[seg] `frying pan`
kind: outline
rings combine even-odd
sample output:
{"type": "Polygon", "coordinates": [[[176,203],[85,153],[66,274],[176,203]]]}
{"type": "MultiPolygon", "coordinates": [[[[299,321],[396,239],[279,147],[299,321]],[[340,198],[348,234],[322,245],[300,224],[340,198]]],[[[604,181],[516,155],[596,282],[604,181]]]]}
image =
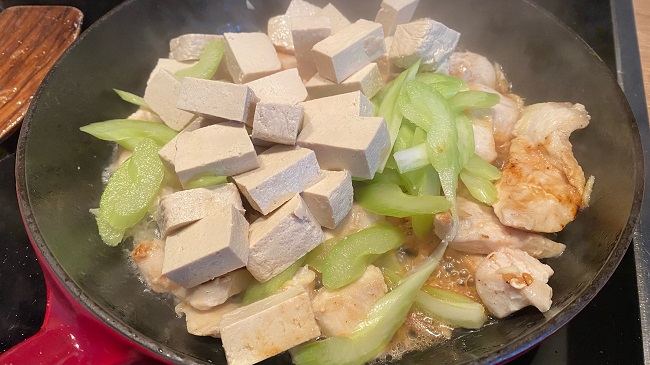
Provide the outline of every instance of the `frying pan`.
{"type": "MultiPolygon", "coordinates": [[[[112,249],[100,242],[94,220],[87,210],[97,207],[102,188],[102,170],[109,163],[114,146],[79,132],[78,128],[87,123],[127,116],[134,108],[118,100],[110,88],[117,88],[143,94],[147,77],[158,57],[166,57],[169,39],[184,33],[215,33],[265,30],[268,17],[283,13],[288,1],[251,1],[252,9],[242,0],[131,0],[92,26],[55,66],[36,95],[22,128],[17,155],[17,188],[20,207],[33,244],[48,277],[48,312],[44,328],[34,337],[0,357],[0,362],[50,363],[125,363],[150,357],[170,363],[222,364],[226,361],[218,340],[187,335],[184,320],[174,317],[173,301],[147,290],[128,258],[131,242],[112,249]]],[[[547,261],[556,271],[550,282],[554,290],[552,310],[544,314],[528,309],[476,331],[457,331],[454,339],[431,349],[406,355],[401,364],[444,364],[498,363],[522,353],[569,321],[593,298],[615,269],[629,244],[642,202],[643,170],[642,150],[636,124],[625,97],[607,68],[579,37],[546,12],[525,1],[515,0],[421,1],[415,17],[429,16],[463,33],[460,47],[482,54],[502,64],[518,95],[525,97],[527,104],[545,101],[570,101],[584,104],[592,117],[591,126],[573,134],[574,152],[587,174],[597,177],[589,208],[554,238],[567,244],[567,251],[559,258],[547,261]]],[[[374,17],[380,1],[331,1],[351,19],[374,17]]],[[[289,363],[287,355],[269,359],[268,364],[289,363]]]]}

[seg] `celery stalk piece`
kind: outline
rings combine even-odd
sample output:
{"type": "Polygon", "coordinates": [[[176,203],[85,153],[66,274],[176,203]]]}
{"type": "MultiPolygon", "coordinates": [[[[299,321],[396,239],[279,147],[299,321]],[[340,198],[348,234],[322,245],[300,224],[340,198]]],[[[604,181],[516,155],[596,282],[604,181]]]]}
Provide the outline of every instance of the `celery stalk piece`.
{"type": "Polygon", "coordinates": [[[412,146],[415,146],[426,142],[427,136],[427,132],[424,130],[418,127],[416,127],[413,138],[412,142],[412,146]]]}
{"type": "Polygon", "coordinates": [[[429,85],[437,91],[439,92],[447,99],[457,94],[459,91],[467,89],[467,84],[461,79],[456,77],[450,76],[434,73],[419,73],[415,78],[416,81],[422,82],[429,85]]]}
{"type": "Polygon", "coordinates": [[[417,237],[422,238],[427,236],[432,229],[433,225],[434,217],[431,215],[416,215],[418,216],[413,216],[411,221],[413,232],[417,237]]]}
{"type": "Polygon", "coordinates": [[[211,79],[217,71],[225,52],[225,45],[223,40],[216,39],[206,44],[197,63],[191,67],[177,71],[175,74],[179,79],[190,77],[204,79],[211,79]]]}
{"type": "Polygon", "coordinates": [[[387,285],[388,285],[389,289],[392,289],[396,287],[402,279],[406,273],[405,268],[399,260],[396,250],[392,250],[382,255],[376,260],[372,263],[381,270],[387,285]]]}
{"type": "Polygon", "coordinates": [[[487,316],[483,305],[464,296],[453,292],[436,288],[425,286],[418,294],[414,306],[419,310],[430,316],[438,319],[444,323],[457,327],[476,329],[480,329],[487,319],[487,316]]]}
{"type": "Polygon", "coordinates": [[[116,142],[121,146],[129,150],[133,150],[143,138],[149,139],[156,143],[158,149],[162,147],[175,137],[178,133],[164,124],[146,121],[123,119],[115,119],[102,122],[98,122],[87,125],[80,128],[81,131],[88,133],[99,139],[116,142]]]}
{"type": "Polygon", "coordinates": [[[458,93],[449,99],[449,104],[454,112],[461,112],[467,109],[482,108],[490,108],[498,104],[500,100],[500,98],[498,94],[482,92],[482,91],[469,90],[467,91],[463,91],[458,93]]]}
{"type": "Polygon", "coordinates": [[[469,119],[465,114],[462,113],[456,116],[456,124],[458,136],[458,142],[459,164],[461,169],[468,163],[471,157],[475,155],[475,142],[472,122],[469,119]]]}
{"type": "Polygon", "coordinates": [[[381,173],[375,174],[375,177],[370,181],[373,183],[386,183],[395,184],[400,186],[404,184],[402,180],[401,176],[397,170],[387,168],[381,173]]]}
{"type": "Polygon", "coordinates": [[[364,186],[358,186],[355,190],[355,197],[358,203],[363,207],[375,213],[382,215],[402,218],[415,215],[434,214],[450,209],[450,203],[444,198],[440,196],[413,196],[403,193],[399,186],[394,184],[382,183],[376,184],[368,184],[364,186]]]}
{"type": "Polygon", "coordinates": [[[152,140],[143,138],[135,148],[131,157],[124,162],[112,175],[100,199],[100,205],[97,215],[98,227],[101,235],[106,244],[113,246],[117,245],[121,240],[120,234],[124,234],[125,230],[133,226],[144,217],[158,192],[164,176],[164,167],[158,155],[158,148],[152,140]]]}
{"type": "Polygon", "coordinates": [[[397,287],[377,301],[364,321],[360,323],[350,337],[333,337],[299,346],[293,353],[293,362],[297,365],[358,365],[363,364],[375,358],[388,343],[405,320],[422,286],[440,262],[446,248],[446,243],[441,243],[426,261],[400,282],[397,287]]]}
{"type": "Polygon", "coordinates": [[[421,100],[421,96],[432,89],[429,86],[423,83],[415,81],[410,81],[405,84],[405,92],[402,93],[398,99],[397,104],[398,107],[403,116],[418,127],[428,131],[432,122],[430,111],[426,104],[421,100]]]}
{"type": "Polygon", "coordinates": [[[149,109],[149,107],[142,97],[136,95],[122,90],[116,89],[112,89],[117,93],[120,98],[125,101],[135,105],[149,109]]]}
{"type": "Polygon", "coordinates": [[[189,180],[185,185],[185,190],[200,188],[202,188],[219,185],[227,183],[227,176],[209,175],[203,175],[201,176],[196,176],[189,180]]]}
{"type": "Polygon", "coordinates": [[[426,142],[419,145],[406,149],[395,152],[393,155],[394,160],[400,173],[405,173],[419,169],[430,164],[426,142]]]}
{"type": "Polygon", "coordinates": [[[324,264],[325,264],[328,253],[329,253],[339,240],[335,238],[331,238],[324,241],[317,246],[308,253],[305,257],[305,263],[311,268],[321,273],[322,273],[324,264]]]}
{"type": "Polygon", "coordinates": [[[388,224],[378,224],[362,230],[356,233],[346,236],[336,243],[327,255],[322,272],[322,282],[324,286],[330,289],[337,289],[349,284],[361,277],[368,266],[382,254],[399,247],[404,241],[404,234],[397,228],[388,224]]]}
{"type": "Polygon", "coordinates": [[[242,300],[242,305],[247,305],[276,294],[286,282],[292,278],[305,261],[305,257],[304,256],[283,271],[269,280],[263,283],[255,282],[246,289],[242,300]]]}
{"type": "Polygon", "coordinates": [[[397,136],[395,143],[393,147],[393,152],[397,152],[412,147],[412,142],[415,132],[416,126],[408,121],[403,121],[397,136]]]}
{"type": "Polygon", "coordinates": [[[501,172],[494,166],[479,156],[474,153],[467,163],[464,167],[464,169],[476,176],[481,177],[487,180],[493,181],[501,178],[501,172]]]}
{"type": "Polygon", "coordinates": [[[493,205],[497,200],[497,196],[498,194],[495,185],[490,181],[482,177],[474,175],[474,174],[466,170],[462,170],[460,174],[460,178],[464,185],[465,185],[472,196],[479,201],[488,205],[493,205]]]}

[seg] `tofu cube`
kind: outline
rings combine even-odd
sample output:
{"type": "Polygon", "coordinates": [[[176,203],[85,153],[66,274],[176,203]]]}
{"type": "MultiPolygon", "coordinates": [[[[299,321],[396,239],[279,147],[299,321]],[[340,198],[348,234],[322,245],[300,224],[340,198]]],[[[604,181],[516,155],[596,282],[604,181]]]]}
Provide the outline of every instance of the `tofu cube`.
{"type": "Polygon", "coordinates": [[[246,122],[252,114],[254,109],[254,103],[258,101],[257,97],[250,87],[243,85],[239,85],[226,82],[185,77],[182,81],[178,98],[175,104],[177,108],[206,116],[217,117],[242,122],[246,122]]]}
{"type": "Polygon", "coordinates": [[[298,70],[294,68],[273,74],[245,84],[252,89],[256,96],[261,102],[280,103],[286,103],[295,104],[305,100],[307,97],[307,91],[299,75],[298,70]]]}
{"type": "Polygon", "coordinates": [[[181,87],[181,83],[173,74],[166,70],[160,70],[153,78],[147,86],[145,90],[144,99],[147,104],[153,111],[159,115],[166,125],[175,130],[179,131],[186,127],[196,116],[192,113],[176,108],[176,101],[178,98],[181,87]]]}
{"type": "Polygon", "coordinates": [[[441,66],[454,51],[460,38],[460,34],[454,30],[447,27],[443,24],[431,19],[420,19],[407,24],[398,25],[391,46],[389,56],[390,60],[397,66],[403,68],[407,68],[414,64],[417,60],[422,60],[420,70],[427,71],[435,71],[441,66]]]}
{"type": "Polygon", "coordinates": [[[163,236],[167,236],[174,231],[214,213],[231,205],[238,209],[242,214],[245,213],[239,192],[236,186],[232,183],[228,183],[208,188],[201,188],[179,191],[165,196],[160,199],[160,209],[159,225],[163,236]]]}
{"type": "Polygon", "coordinates": [[[259,168],[233,177],[234,181],[253,208],[265,215],[271,212],[320,179],[320,169],[314,152],[308,149],[292,146],[276,145],[258,155],[259,168]]]}
{"type": "Polygon", "coordinates": [[[279,293],[223,315],[220,325],[220,333],[228,365],[251,365],[278,354],[300,344],[320,336],[320,331],[314,317],[309,295],[304,289],[297,287],[279,293]]]}
{"type": "Polygon", "coordinates": [[[278,52],[277,54],[279,59],[281,63],[281,68],[282,70],[297,69],[297,59],[296,61],[295,55],[286,53],[284,52],[278,52]]]}
{"type": "Polygon", "coordinates": [[[170,47],[169,58],[179,61],[190,61],[199,59],[204,48],[207,44],[213,41],[218,40],[224,41],[223,35],[203,34],[185,34],[170,40],[170,47]]]}
{"type": "Polygon", "coordinates": [[[179,136],[184,133],[193,131],[203,127],[215,124],[223,120],[212,118],[199,117],[195,119],[186,127],[178,134],[173,138],[164,146],[159,150],[158,154],[162,161],[169,170],[174,171],[175,160],[176,152],[176,143],[179,136]]]}
{"type": "Polygon", "coordinates": [[[369,64],[385,53],[385,47],[384,36],[381,24],[361,19],[342,30],[316,44],[313,48],[313,56],[319,75],[327,79],[339,83],[369,64]]]}
{"type": "Polygon", "coordinates": [[[344,28],[350,25],[351,23],[348,18],[343,15],[335,6],[329,3],[320,11],[319,15],[325,16],[330,18],[331,28],[331,33],[334,34],[338,32],[344,28]]]}
{"type": "Polygon", "coordinates": [[[397,25],[406,23],[411,21],[417,6],[420,0],[383,0],[381,4],[380,9],[374,21],[382,24],[385,36],[392,36],[395,32],[397,25]]]}
{"type": "Polygon", "coordinates": [[[366,97],[371,98],[384,86],[384,80],[381,74],[377,63],[371,63],[340,83],[335,83],[319,76],[318,74],[314,75],[305,85],[310,98],[315,99],[345,93],[356,91],[361,91],[366,97]]]}
{"type": "Polygon", "coordinates": [[[225,54],[229,71],[234,81],[239,84],[248,82],[274,73],[280,70],[281,65],[274,47],[267,35],[263,33],[224,33],[226,44],[225,54]]]}
{"type": "Polygon", "coordinates": [[[303,0],[291,0],[285,14],[290,17],[309,16],[317,15],[321,10],[321,8],[315,5],[303,0]]]}
{"type": "Polygon", "coordinates": [[[331,35],[331,29],[330,18],[325,16],[311,16],[309,17],[295,17],[291,19],[291,33],[293,41],[295,54],[297,62],[299,74],[303,79],[307,80],[313,76],[317,72],[312,53],[312,49],[314,45],[331,35]]]}
{"type": "Polygon", "coordinates": [[[357,116],[365,116],[369,117],[374,116],[374,106],[370,100],[358,90],[350,93],[341,94],[317,99],[313,99],[302,103],[304,112],[304,118],[303,126],[314,116],[323,114],[330,115],[357,116]]]}
{"type": "Polygon", "coordinates": [[[303,114],[303,109],[302,105],[292,104],[270,103],[258,103],[256,107],[253,125],[252,137],[253,139],[289,145],[295,145],[297,135],[302,122],[303,114]]]}
{"type": "Polygon", "coordinates": [[[250,225],[249,234],[249,253],[247,267],[248,271],[260,282],[266,282],[283,271],[322,242],[323,234],[320,224],[312,214],[300,195],[295,195],[291,200],[269,215],[259,218],[250,225]]]}
{"type": "Polygon", "coordinates": [[[303,128],[297,139],[297,144],[302,147],[308,148],[314,151],[321,167],[328,170],[348,170],[353,177],[372,179],[382,160],[389,152],[391,143],[387,127],[383,118],[373,117],[318,115],[311,119],[309,123],[304,124],[303,128]]]}
{"type": "Polygon", "coordinates": [[[192,178],[204,174],[209,174],[223,176],[231,176],[255,169],[259,166],[253,145],[243,124],[236,122],[224,122],[182,134],[178,139],[176,144],[175,169],[177,175],[182,184],[189,182],[192,178]]]}
{"type": "Polygon", "coordinates": [[[402,69],[394,65],[391,61],[389,57],[389,53],[392,43],[394,37],[390,36],[385,38],[386,48],[387,52],[379,58],[378,58],[376,62],[379,68],[380,73],[382,76],[385,83],[389,82],[396,78],[402,71],[402,69]]]}
{"type": "Polygon", "coordinates": [[[306,204],[321,226],[331,229],[334,229],[346,216],[352,207],[353,199],[353,187],[350,173],[347,171],[322,171],[323,176],[322,180],[306,189],[301,195],[306,204]]]}
{"type": "Polygon", "coordinates": [[[193,287],[212,279],[245,266],[248,258],[248,231],[249,225],[241,212],[232,205],[214,214],[210,215],[167,237],[165,247],[165,253],[162,274],[171,280],[186,288],[193,287]]]}
{"type": "Polygon", "coordinates": [[[160,58],[157,62],[148,79],[147,84],[148,86],[151,81],[158,72],[163,69],[168,71],[173,74],[178,71],[182,69],[188,68],[194,65],[196,62],[192,61],[186,62],[188,61],[181,61],[169,58],[160,58]]]}
{"type": "Polygon", "coordinates": [[[267,25],[267,33],[272,43],[278,51],[293,54],[294,50],[293,40],[291,34],[291,20],[290,16],[284,15],[277,15],[269,19],[267,25]]]}

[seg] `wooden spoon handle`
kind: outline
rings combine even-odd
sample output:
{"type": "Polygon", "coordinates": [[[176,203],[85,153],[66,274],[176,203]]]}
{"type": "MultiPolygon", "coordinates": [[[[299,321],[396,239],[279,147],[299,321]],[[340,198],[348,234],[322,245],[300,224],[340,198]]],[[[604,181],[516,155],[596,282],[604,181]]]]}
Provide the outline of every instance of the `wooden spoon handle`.
{"type": "Polygon", "coordinates": [[[54,63],[77,37],[80,31],[83,14],[77,8],[61,6],[17,6],[8,8],[0,13],[0,142],[9,136],[20,124],[26,112],[30,102],[39,85],[54,63]]]}

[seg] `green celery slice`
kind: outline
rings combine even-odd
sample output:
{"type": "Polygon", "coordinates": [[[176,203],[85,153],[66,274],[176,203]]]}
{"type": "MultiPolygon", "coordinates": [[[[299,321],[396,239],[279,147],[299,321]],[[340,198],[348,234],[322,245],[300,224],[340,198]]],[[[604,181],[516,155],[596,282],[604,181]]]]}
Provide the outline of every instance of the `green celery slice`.
{"type": "Polygon", "coordinates": [[[497,180],[501,178],[501,172],[494,166],[479,156],[475,154],[471,156],[468,162],[464,167],[465,170],[469,172],[478,177],[488,180],[492,181],[497,180]]]}
{"type": "Polygon", "coordinates": [[[227,183],[227,176],[209,175],[203,175],[201,176],[196,176],[189,180],[185,185],[185,190],[200,188],[202,188],[219,185],[227,183]]]}
{"type": "Polygon", "coordinates": [[[335,238],[331,238],[324,241],[308,253],[305,257],[306,258],[305,263],[311,268],[321,273],[322,273],[325,262],[328,254],[334,246],[339,240],[335,238]]]}
{"type": "Polygon", "coordinates": [[[90,134],[99,139],[116,142],[121,146],[129,150],[133,150],[139,144],[142,139],[151,139],[160,149],[179,133],[162,123],[135,120],[123,119],[116,119],[100,122],[92,123],[80,128],[81,131],[90,134]]]}
{"type": "Polygon", "coordinates": [[[472,122],[469,119],[466,115],[461,113],[456,118],[456,124],[458,136],[458,142],[459,164],[461,169],[468,163],[471,157],[475,155],[475,142],[472,122]]]}
{"type": "Polygon", "coordinates": [[[434,89],[439,92],[447,99],[455,95],[462,90],[467,89],[467,85],[461,78],[434,73],[420,73],[415,78],[415,80],[430,85],[434,89]]]}
{"type": "Polygon", "coordinates": [[[399,247],[404,241],[404,234],[397,228],[387,224],[379,224],[362,230],[356,233],[347,236],[338,241],[329,252],[326,257],[322,272],[322,282],[324,286],[330,289],[337,289],[349,284],[362,276],[368,266],[382,254],[399,247]]]}
{"type": "Polygon", "coordinates": [[[460,174],[460,178],[464,185],[465,185],[472,196],[479,201],[488,205],[493,205],[497,200],[497,196],[498,194],[495,185],[490,181],[480,176],[477,176],[466,170],[462,170],[460,174]]]}
{"type": "Polygon", "coordinates": [[[216,39],[206,44],[197,63],[188,68],[177,71],[175,74],[179,79],[190,77],[202,79],[211,79],[216,72],[221,62],[225,52],[225,45],[223,40],[216,39]]]}
{"type": "Polygon", "coordinates": [[[414,306],[419,310],[430,316],[438,319],[444,323],[457,327],[476,329],[481,328],[487,319],[487,316],[483,305],[464,296],[453,292],[428,286],[424,286],[417,296],[414,306]]]}
{"type": "Polygon", "coordinates": [[[402,218],[415,215],[434,214],[450,209],[450,203],[444,198],[440,196],[413,196],[403,193],[398,185],[386,183],[376,183],[363,186],[358,186],[355,190],[355,198],[360,205],[372,212],[382,215],[402,218]]]}
{"type": "Polygon", "coordinates": [[[427,132],[421,128],[417,127],[416,128],[413,138],[412,142],[412,146],[415,146],[426,142],[427,136],[427,132]]]}
{"type": "Polygon", "coordinates": [[[368,180],[365,182],[380,183],[388,183],[398,185],[403,185],[402,177],[397,170],[387,168],[381,173],[377,173],[372,180],[368,180]]]}
{"type": "Polygon", "coordinates": [[[397,136],[393,149],[394,152],[400,151],[412,147],[412,141],[414,136],[415,130],[415,125],[407,121],[403,121],[397,136]]]}
{"type": "Polygon", "coordinates": [[[416,215],[418,216],[413,216],[411,221],[413,232],[417,237],[422,238],[428,235],[431,231],[433,227],[434,217],[431,215],[416,215]]]}
{"type": "Polygon", "coordinates": [[[142,97],[136,95],[122,90],[116,89],[112,89],[116,92],[121,99],[132,104],[140,106],[149,109],[149,107],[142,97]]]}
{"type": "Polygon", "coordinates": [[[249,286],[245,292],[242,301],[242,305],[247,305],[276,294],[286,282],[292,278],[305,261],[305,257],[304,256],[280,273],[264,283],[256,282],[249,286]]]}
{"type": "Polygon", "coordinates": [[[397,250],[392,250],[382,255],[376,260],[372,263],[381,270],[389,289],[395,288],[399,283],[406,273],[406,271],[404,267],[400,261],[397,255],[397,250]]]}
{"type": "Polygon", "coordinates": [[[449,99],[449,103],[453,111],[457,112],[461,112],[467,109],[481,108],[490,108],[498,104],[500,100],[500,98],[498,94],[483,92],[481,91],[469,90],[467,91],[463,91],[458,93],[449,99]]]}

